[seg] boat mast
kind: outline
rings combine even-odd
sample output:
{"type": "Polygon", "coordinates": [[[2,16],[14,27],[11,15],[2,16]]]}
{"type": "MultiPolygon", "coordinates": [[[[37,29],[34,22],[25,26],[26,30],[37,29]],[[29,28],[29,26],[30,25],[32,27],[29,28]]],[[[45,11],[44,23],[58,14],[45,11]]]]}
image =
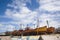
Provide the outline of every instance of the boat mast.
{"type": "Polygon", "coordinates": [[[48,28],[49,28],[49,24],[48,20],[46,21],[47,23],[48,28]]]}
{"type": "MultiPolygon", "coordinates": [[[[20,30],[22,30],[23,24],[20,24],[20,30]]],[[[21,34],[21,40],[23,35],[23,30],[21,34]]]]}
{"type": "Polygon", "coordinates": [[[34,26],[34,30],[35,28],[35,24],[33,24],[34,26]]]}
{"type": "Polygon", "coordinates": [[[28,27],[29,27],[28,23],[27,26],[28,27]]]}
{"type": "MultiPolygon", "coordinates": [[[[39,26],[39,18],[37,18],[37,29],[39,26]]],[[[38,34],[38,28],[37,30],[37,36],[38,34]]]]}
{"type": "Polygon", "coordinates": [[[20,24],[20,30],[22,30],[22,26],[24,25],[20,24]]]}
{"type": "Polygon", "coordinates": [[[39,26],[39,18],[37,18],[37,29],[39,26]]]}

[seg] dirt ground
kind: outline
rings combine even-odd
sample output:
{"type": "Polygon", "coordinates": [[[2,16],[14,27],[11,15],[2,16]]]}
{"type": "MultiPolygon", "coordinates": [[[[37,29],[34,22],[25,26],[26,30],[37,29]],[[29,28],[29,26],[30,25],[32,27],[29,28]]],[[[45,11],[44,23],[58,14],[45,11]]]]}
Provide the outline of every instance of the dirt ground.
{"type": "Polygon", "coordinates": [[[40,39],[43,40],[60,40],[60,34],[53,34],[49,35],[42,35],[30,36],[12,36],[14,37],[8,36],[0,36],[0,39],[3,40],[40,40],[40,39]],[[41,39],[41,38],[42,38],[43,39],[41,39]]]}

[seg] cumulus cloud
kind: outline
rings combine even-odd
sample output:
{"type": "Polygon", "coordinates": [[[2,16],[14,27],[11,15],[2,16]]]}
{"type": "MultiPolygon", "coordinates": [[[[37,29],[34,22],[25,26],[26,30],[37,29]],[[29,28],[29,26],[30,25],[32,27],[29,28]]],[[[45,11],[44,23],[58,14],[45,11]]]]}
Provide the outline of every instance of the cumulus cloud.
{"type": "Polygon", "coordinates": [[[60,15],[59,17],[60,14],[53,14],[55,15],[49,14],[43,14],[40,16],[40,20],[43,22],[40,23],[40,27],[41,26],[47,25],[46,21],[48,20],[49,24],[49,26],[58,27],[59,23],[60,25],[59,20],[56,19],[59,19],[60,15]]]}
{"type": "Polygon", "coordinates": [[[12,31],[15,30],[15,26],[11,25],[12,24],[7,25],[3,24],[0,23],[0,32],[12,31]]]}
{"type": "Polygon", "coordinates": [[[6,26],[6,31],[14,31],[15,30],[15,26],[11,25],[7,25],[9,26],[6,26]]]}
{"type": "MultiPolygon", "coordinates": [[[[13,0],[13,2],[10,4],[7,5],[9,7],[12,7],[13,9],[10,9],[8,8],[8,9],[7,8],[5,14],[7,17],[13,19],[15,21],[9,22],[13,24],[17,24],[18,25],[18,24],[31,24],[32,23],[32,24],[36,24],[37,23],[37,17],[39,17],[39,20],[42,21],[40,22],[40,26],[45,26],[45,25],[48,25],[46,24],[46,20],[48,20],[50,25],[51,26],[57,27],[58,26],[58,24],[60,24],[60,23],[58,23],[58,21],[55,21],[56,19],[59,19],[60,16],[60,14],[57,13],[57,14],[54,14],[53,15],[51,13],[47,13],[47,12],[46,13],[44,12],[46,10],[50,12],[52,11],[54,13],[54,11],[59,11],[60,9],[59,5],[60,5],[58,1],[55,0],[53,1],[52,0],[37,0],[37,2],[39,2],[40,3],[40,7],[37,10],[34,10],[34,11],[31,10],[26,6],[26,2],[30,2],[31,3],[31,1],[30,0],[28,1],[28,0],[25,1],[23,0],[20,1],[20,0],[15,0],[15,1],[13,0]],[[57,7],[56,5],[58,5],[57,7]],[[58,3],[57,2],[58,2],[58,3]]],[[[11,29],[14,29],[14,26],[10,25],[9,28],[10,28],[10,26],[11,26],[11,29]]],[[[10,29],[9,30],[10,30],[10,29]]]]}
{"type": "Polygon", "coordinates": [[[40,0],[41,7],[39,8],[41,8],[48,11],[59,11],[60,9],[60,1],[58,0],[40,0]]]}
{"type": "Polygon", "coordinates": [[[17,6],[16,5],[17,9],[19,9],[19,10],[18,12],[15,8],[13,11],[11,9],[7,9],[5,13],[6,13],[7,16],[12,18],[14,20],[20,20],[21,23],[25,22],[24,23],[24,24],[29,23],[30,23],[35,19],[33,19],[37,14],[37,12],[29,10],[26,6],[26,5],[23,6],[24,3],[27,4],[24,2],[21,3],[22,2],[18,0],[14,1],[13,0],[13,4],[9,4],[8,3],[9,7],[13,7],[14,9],[15,6],[12,6],[16,4],[17,6]],[[20,2],[21,4],[20,6],[20,2]]]}

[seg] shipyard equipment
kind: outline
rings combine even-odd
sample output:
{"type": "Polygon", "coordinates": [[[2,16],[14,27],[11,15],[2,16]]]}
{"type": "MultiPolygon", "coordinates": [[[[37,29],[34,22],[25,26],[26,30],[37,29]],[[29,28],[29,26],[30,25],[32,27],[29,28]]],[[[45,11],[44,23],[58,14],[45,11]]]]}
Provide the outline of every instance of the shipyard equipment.
{"type": "MultiPolygon", "coordinates": [[[[49,27],[49,24],[47,20],[47,26],[39,27],[39,19],[37,22],[37,28],[33,29],[31,29],[30,26],[29,28],[27,24],[27,28],[26,26],[25,30],[14,30],[14,31],[9,34],[11,34],[15,36],[23,35],[27,36],[28,35],[38,35],[43,34],[54,33],[55,29],[54,27],[49,27]]],[[[21,29],[21,28],[20,27],[20,29],[21,29]]],[[[8,34],[8,33],[7,32],[7,34],[8,34]]]]}

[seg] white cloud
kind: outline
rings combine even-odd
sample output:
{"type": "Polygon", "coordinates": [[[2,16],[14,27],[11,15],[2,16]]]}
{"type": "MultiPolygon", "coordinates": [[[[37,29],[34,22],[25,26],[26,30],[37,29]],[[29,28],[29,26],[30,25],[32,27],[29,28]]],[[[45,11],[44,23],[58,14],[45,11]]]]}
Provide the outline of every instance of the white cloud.
{"type": "Polygon", "coordinates": [[[6,28],[7,31],[14,31],[15,30],[15,26],[11,25],[7,25],[6,28]]]}
{"type": "Polygon", "coordinates": [[[20,12],[24,14],[27,13],[31,12],[31,10],[30,10],[26,7],[22,7],[20,12]]]}
{"type": "MultiPolygon", "coordinates": [[[[18,11],[14,9],[12,12],[11,9],[7,9],[5,13],[6,13],[7,17],[11,17],[12,19],[20,22],[26,24],[33,22],[35,20],[33,19],[37,14],[37,12],[36,11],[32,11],[28,9],[24,4],[23,6],[24,2],[21,2],[20,2],[19,0],[13,1],[12,5],[10,4],[7,6],[15,8],[15,4],[17,4],[16,8],[17,7],[18,10],[19,8],[19,13],[18,11]],[[21,6],[20,4],[21,3],[21,6]],[[21,22],[21,20],[22,20],[22,21],[21,22]]],[[[29,2],[30,2],[30,1],[29,0],[29,2]]],[[[26,3],[25,2],[25,4],[26,4],[26,3]]]]}
{"type": "Polygon", "coordinates": [[[39,8],[42,9],[49,11],[59,11],[60,9],[60,1],[58,0],[40,0],[41,7],[39,8]]]}
{"type": "Polygon", "coordinates": [[[0,23],[0,32],[12,31],[15,30],[15,26],[11,25],[5,25],[0,23]]]}
{"type": "MultiPolygon", "coordinates": [[[[60,10],[60,7],[59,6],[60,4],[55,1],[52,1],[52,0],[40,0],[40,4],[42,5],[39,7],[39,9],[36,10],[36,11],[32,11],[30,10],[26,7],[26,3],[22,1],[21,3],[19,0],[15,0],[15,1],[13,1],[13,3],[10,4],[8,4],[9,7],[13,7],[15,9],[11,10],[11,9],[7,9],[5,13],[6,13],[6,16],[9,17],[14,20],[14,21],[10,23],[13,23],[13,24],[20,24],[21,22],[22,24],[29,24],[29,23],[33,23],[34,24],[36,23],[36,20],[33,20],[37,18],[37,16],[39,17],[40,21],[42,21],[42,22],[40,22],[40,26],[48,25],[46,24],[46,20],[48,20],[50,24],[50,26],[54,26],[55,27],[59,26],[57,24],[60,24],[60,23],[58,23],[57,21],[54,21],[55,20],[56,14],[52,15],[49,13],[48,15],[47,13],[39,13],[39,12],[41,9],[44,9],[42,10],[43,11],[43,10],[47,10],[47,11],[57,11],[57,10],[60,10]],[[16,10],[16,9],[19,9],[19,11],[16,10]],[[37,14],[39,14],[39,16],[37,14]],[[58,6],[55,6],[58,5],[58,6]],[[17,4],[15,5],[15,4],[17,4]],[[56,3],[57,3],[57,4],[56,3]],[[57,23],[57,24],[56,24],[57,23]]],[[[13,25],[11,29],[13,29],[13,25]]],[[[27,1],[27,2],[30,2],[30,1],[27,1]]],[[[56,15],[59,16],[59,14],[56,15]]]]}
{"type": "Polygon", "coordinates": [[[41,22],[40,26],[46,25],[46,20],[48,20],[50,24],[50,26],[54,26],[54,27],[60,27],[59,25],[60,23],[59,23],[60,21],[57,21],[60,20],[59,17],[60,17],[60,14],[57,13],[53,14],[54,13],[54,11],[60,11],[60,0],[41,0],[39,2],[40,4],[39,10],[42,14],[40,15],[40,20],[42,20],[43,22],[41,22]],[[53,13],[48,13],[46,12],[46,13],[44,12],[45,9],[46,11],[53,12],[53,13]],[[41,12],[42,10],[44,13],[41,12]],[[57,19],[58,19],[58,20],[57,19]]]}
{"type": "Polygon", "coordinates": [[[55,19],[60,19],[57,17],[60,17],[59,15],[60,15],[60,14],[54,14],[55,15],[49,14],[43,14],[41,15],[40,16],[39,20],[43,22],[40,23],[40,27],[41,26],[47,25],[46,21],[48,20],[49,22],[49,26],[58,27],[59,27],[59,23],[60,24],[58,20],[55,19]]]}
{"type": "Polygon", "coordinates": [[[2,25],[3,24],[0,24],[0,28],[2,25]]]}

